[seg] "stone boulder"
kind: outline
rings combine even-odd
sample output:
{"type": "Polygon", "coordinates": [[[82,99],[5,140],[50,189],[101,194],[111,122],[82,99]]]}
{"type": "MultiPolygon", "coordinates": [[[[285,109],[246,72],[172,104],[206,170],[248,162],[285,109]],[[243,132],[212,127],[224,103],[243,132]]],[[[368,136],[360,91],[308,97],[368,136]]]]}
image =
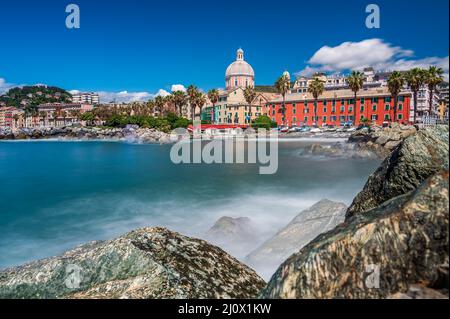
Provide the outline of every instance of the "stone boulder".
{"type": "Polygon", "coordinates": [[[22,266],[5,270],[0,272],[0,298],[140,298],[254,298],[263,287],[265,283],[257,274],[220,249],[201,240],[189,238],[162,228],[144,228],[129,233],[114,240],[90,243],[67,252],[61,256],[38,261],[22,266]]]}
{"type": "Polygon", "coordinates": [[[244,261],[248,265],[254,269],[265,278],[269,278],[284,260],[294,253],[299,251],[303,247],[320,234],[329,231],[344,221],[346,206],[345,204],[328,200],[322,200],[299,214],[285,227],[255,250],[248,255],[244,261]]]}
{"type": "Polygon", "coordinates": [[[399,293],[407,293],[413,285],[418,284],[441,291],[448,291],[449,235],[449,178],[448,171],[441,171],[428,179],[416,190],[388,201],[378,207],[353,217],[333,230],[318,237],[299,252],[293,255],[281,265],[261,294],[261,298],[386,298],[399,293]]]}
{"type": "Polygon", "coordinates": [[[443,169],[448,169],[449,165],[449,133],[448,126],[438,126],[432,129],[421,130],[405,139],[380,166],[369,178],[363,189],[356,197],[346,213],[347,218],[373,208],[392,198],[406,193],[418,187],[426,179],[437,172],[443,169]]]}
{"type": "Polygon", "coordinates": [[[363,129],[355,131],[349,138],[348,141],[357,145],[362,150],[368,150],[373,152],[383,159],[389,156],[393,149],[401,143],[405,139],[417,133],[415,126],[403,125],[393,123],[391,127],[384,128],[377,126],[372,126],[368,129],[363,129]]]}
{"type": "Polygon", "coordinates": [[[217,220],[213,226],[208,230],[204,236],[204,239],[211,243],[220,247],[238,259],[243,259],[248,253],[250,251],[256,248],[262,241],[260,232],[258,228],[251,219],[244,217],[233,218],[231,217],[225,216],[217,220]]]}

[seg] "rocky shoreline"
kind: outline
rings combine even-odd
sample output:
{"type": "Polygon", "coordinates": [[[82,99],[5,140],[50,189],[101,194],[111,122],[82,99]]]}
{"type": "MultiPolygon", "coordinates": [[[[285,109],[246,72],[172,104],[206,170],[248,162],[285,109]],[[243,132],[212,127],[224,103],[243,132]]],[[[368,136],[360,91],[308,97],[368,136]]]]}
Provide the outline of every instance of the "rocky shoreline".
{"type": "Polygon", "coordinates": [[[83,127],[67,126],[69,127],[57,128],[24,128],[16,130],[6,129],[0,129],[0,140],[35,140],[56,139],[64,141],[94,140],[117,141],[125,141],[135,143],[151,143],[166,144],[171,143],[170,136],[169,134],[153,129],[133,127],[123,128],[88,127],[83,127]]]}
{"type": "MultiPolygon", "coordinates": [[[[438,126],[431,129],[419,130],[409,127],[395,126],[389,129],[357,131],[352,135],[350,143],[365,149],[370,148],[385,159],[377,170],[369,176],[366,184],[348,209],[339,204],[330,209],[316,211],[310,217],[302,215],[265,245],[263,260],[273,258],[273,254],[282,253],[282,258],[296,251],[279,266],[267,285],[252,269],[236,260],[224,251],[204,241],[187,237],[162,228],[149,228],[137,230],[110,241],[90,243],[67,252],[63,255],[0,271],[0,298],[263,298],[449,298],[449,126],[438,126]],[[319,235],[311,234],[304,240],[295,234],[305,235],[304,224],[319,234],[318,228],[326,232],[319,235]]],[[[244,236],[252,231],[247,219],[228,219],[215,227],[212,236],[216,237],[221,233],[228,237],[228,230],[244,236]]]]}

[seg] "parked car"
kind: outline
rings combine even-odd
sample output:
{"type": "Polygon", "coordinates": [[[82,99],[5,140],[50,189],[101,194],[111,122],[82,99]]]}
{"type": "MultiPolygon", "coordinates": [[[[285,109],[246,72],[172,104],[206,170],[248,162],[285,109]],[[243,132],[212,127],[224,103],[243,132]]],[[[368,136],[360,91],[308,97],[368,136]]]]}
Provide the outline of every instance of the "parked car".
{"type": "Polygon", "coordinates": [[[319,133],[323,131],[319,128],[314,128],[309,131],[312,133],[319,133]]]}
{"type": "Polygon", "coordinates": [[[289,128],[287,127],[281,127],[280,130],[281,133],[287,133],[289,130],[289,128]]]}

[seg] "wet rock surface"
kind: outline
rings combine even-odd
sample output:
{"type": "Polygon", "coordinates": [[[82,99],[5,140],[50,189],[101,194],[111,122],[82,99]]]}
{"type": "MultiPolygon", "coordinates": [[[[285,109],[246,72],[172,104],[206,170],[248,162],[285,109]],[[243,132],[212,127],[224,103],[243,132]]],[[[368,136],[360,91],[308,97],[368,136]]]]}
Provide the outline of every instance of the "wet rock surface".
{"type": "Polygon", "coordinates": [[[441,170],[448,170],[449,166],[449,133],[448,126],[437,126],[437,128],[421,130],[405,139],[399,145],[384,161],[381,165],[369,178],[363,189],[356,197],[346,213],[347,218],[365,211],[376,207],[386,201],[397,196],[402,195],[416,188],[425,180],[432,175],[441,170]]]}
{"type": "Polygon", "coordinates": [[[90,243],[71,250],[60,256],[34,262],[21,266],[0,271],[0,298],[149,298],[254,298],[265,284],[255,272],[239,262],[219,248],[211,245],[204,241],[187,237],[161,228],[145,228],[133,231],[114,240],[90,243]]]}
{"type": "Polygon", "coordinates": [[[306,246],[298,253],[293,255],[281,265],[261,294],[261,298],[386,298],[396,294],[408,294],[412,286],[419,283],[425,287],[448,292],[449,235],[449,192],[448,171],[441,171],[426,180],[415,190],[387,201],[381,205],[362,214],[355,215],[333,230],[318,237],[306,246]]]}
{"type": "Polygon", "coordinates": [[[347,207],[345,204],[328,200],[322,200],[303,211],[294,218],[289,224],[251,253],[244,259],[245,263],[266,277],[270,277],[282,262],[291,255],[299,250],[320,234],[329,231],[344,221],[345,211],[347,207]]]}

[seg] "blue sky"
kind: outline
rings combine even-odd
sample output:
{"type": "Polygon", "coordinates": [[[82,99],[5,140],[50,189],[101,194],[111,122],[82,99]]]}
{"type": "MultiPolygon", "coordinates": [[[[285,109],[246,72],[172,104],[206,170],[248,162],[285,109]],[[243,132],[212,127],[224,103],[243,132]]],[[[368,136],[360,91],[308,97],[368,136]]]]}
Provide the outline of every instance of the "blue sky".
{"type": "Polygon", "coordinates": [[[272,84],[283,71],[287,70],[294,74],[302,71],[306,73],[318,70],[336,72],[371,64],[379,68],[406,68],[412,65],[438,64],[448,70],[449,24],[448,18],[449,0],[351,0],[341,1],[331,0],[313,1],[285,0],[280,2],[271,0],[248,1],[238,0],[184,1],[180,0],[160,1],[129,0],[125,1],[89,0],[2,1],[0,12],[0,90],[14,85],[44,83],[69,89],[111,92],[127,91],[131,98],[145,97],[163,89],[169,92],[173,84],[195,84],[205,90],[224,86],[224,70],[235,58],[235,52],[238,47],[244,48],[246,60],[255,68],[257,84],[272,84]],[[65,27],[65,7],[70,3],[78,4],[81,11],[81,29],[70,30],[65,27]],[[377,3],[381,10],[381,29],[369,29],[365,27],[365,7],[370,3],[377,3]]]}

